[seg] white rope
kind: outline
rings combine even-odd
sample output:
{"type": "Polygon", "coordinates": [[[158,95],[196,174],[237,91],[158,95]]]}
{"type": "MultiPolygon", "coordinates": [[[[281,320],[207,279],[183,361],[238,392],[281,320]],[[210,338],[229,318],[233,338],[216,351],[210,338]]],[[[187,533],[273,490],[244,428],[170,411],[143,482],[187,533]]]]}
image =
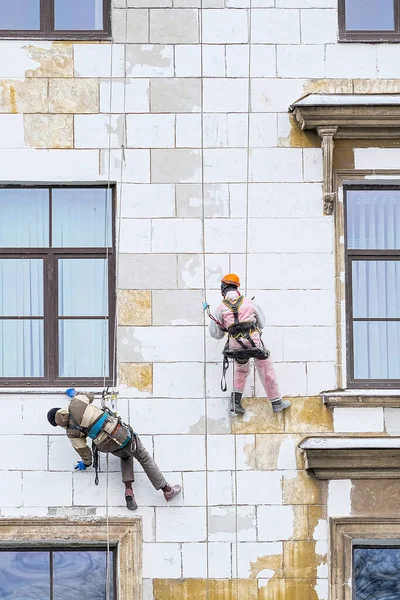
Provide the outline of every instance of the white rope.
{"type": "MultiPolygon", "coordinates": [[[[205,192],[204,169],[204,58],[203,35],[203,0],[200,0],[200,26],[199,30],[200,52],[201,57],[200,64],[201,98],[201,117],[200,121],[201,135],[201,207],[202,227],[203,293],[203,300],[206,305],[207,303],[206,258],[205,231],[205,192]]],[[[207,346],[206,323],[206,312],[204,309],[203,314],[203,379],[205,431],[204,438],[205,462],[205,479],[206,543],[206,600],[209,600],[210,594],[209,584],[210,570],[209,541],[209,491],[208,468],[208,403],[207,380],[207,346]]]]}

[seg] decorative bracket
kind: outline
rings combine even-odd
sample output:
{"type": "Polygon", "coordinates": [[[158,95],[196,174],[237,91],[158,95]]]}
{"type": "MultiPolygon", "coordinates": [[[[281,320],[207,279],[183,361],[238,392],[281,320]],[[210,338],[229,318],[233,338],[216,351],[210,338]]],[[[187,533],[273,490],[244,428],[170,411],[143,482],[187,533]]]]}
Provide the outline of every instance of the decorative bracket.
{"type": "Polygon", "coordinates": [[[321,145],[323,156],[323,205],[324,215],[332,215],[336,198],[336,194],[333,188],[333,165],[334,137],[339,127],[317,127],[318,134],[321,138],[321,145]]]}

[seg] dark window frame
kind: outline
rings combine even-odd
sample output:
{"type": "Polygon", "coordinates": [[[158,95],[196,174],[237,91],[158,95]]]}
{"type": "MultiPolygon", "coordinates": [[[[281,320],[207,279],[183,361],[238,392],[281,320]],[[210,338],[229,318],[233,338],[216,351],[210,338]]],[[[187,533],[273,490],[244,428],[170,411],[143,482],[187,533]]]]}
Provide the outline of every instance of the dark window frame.
{"type": "Polygon", "coordinates": [[[391,42],[400,42],[400,0],[393,0],[394,4],[395,26],[395,31],[367,30],[363,31],[346,29],[345,14],[345,10],[346,0],[338,0],[339,35],[339,42],[380,42],[384,43],[391,42]]]}
{"type": "Polygon", "coordinates": [[[345,255],[345,270],[346,276],[345,295],[346,317],[346,355],[347,377],[347,387],[355,389],[359,388],[372,389],[396,389],[400,388],[400,379],[354,379],[354,348],[353,325],[354,321],[400,321],[400,318],[396,319],[374,318],[353,318],[352,272],[352,262],[358,260],[385,261],[396,260],[400,260],[400,250],[354,249],[348,249],[347,220],[347,192],[354,190],[400,190],[400,186],[392,185],[364,185],[350,184],[343,187],[345,255]]]}
{"type": "Polygon", "coordinates": [[[111,0],[102,0],[103,4],[103,30],[55,30],[54,25],[54,4],[55,0],[40,0],[40,30],[0,30],[0,39],[13,39],[18,38],[60,40],[111,40],[111,0]]]}
{"type": "MultiPolygon", "coordinates": [[[[65,387],[72,383],[84,386],[99,386],[110,385],[114,382],[113,372],[116,367],[115,352],[116,354],[115,341],[116,291],[116,263],[115,250],[116,244],[115,221],[116,211],[115,186],[110,186],[111,192],[112,246],[108,247],[82,248],[50,248],[52,234],[51,201],[51,189],[61,189],[102,188],[107,190],[109,186],[102,184],[79,185],[75,184],[60,184],[42,185],[0,185],[0,189],[44,189],[49,190],[49,201],[50,205],[49,218],[50,228],[49,247],[37,248],[4,248],[0,247],[0,258],[43,258],[43,287],[44,317],[8,317],[13,319],[38,320],[44,320],[44,377],[38,378],[0,378],[0,387],[24,387],[28,388],[49,387],[65,387]],[[88,378],[70,377],[61,377],[57,376],[58,370],[59,346],[58,323],[60,319],[58,312],[58,260],[60,258],[108,258],[108,317],[103,319],[108,321],[109,345],[109,375],[105,377],[88,378]]],[[[72,319],[90,319],[91,317],[75,316],[72,319]]],[[[102,317],[92,317],[98,320],[102,317]]]]}
{"type": "Polygon", "coordinates": [[[50,557],[49,561],[50,571],[49,575],[50,585],[50,600],[53,600],[53,579],[54,565],[53,554],[59,552],[83,552],[87,551],[98,552],[110,552],[112,555],[112,578],[115,600],[117,600],[117,576],[118,554],[118,546],[114,544],[107,545],[80,544],[63,544],[61,543],[49,546],[45,544],[43,545],[39,543],[32,545],[15,544],[4,546],[0,546],[0,554],[3,552],[32,552],[49,553],[50,557]]]}

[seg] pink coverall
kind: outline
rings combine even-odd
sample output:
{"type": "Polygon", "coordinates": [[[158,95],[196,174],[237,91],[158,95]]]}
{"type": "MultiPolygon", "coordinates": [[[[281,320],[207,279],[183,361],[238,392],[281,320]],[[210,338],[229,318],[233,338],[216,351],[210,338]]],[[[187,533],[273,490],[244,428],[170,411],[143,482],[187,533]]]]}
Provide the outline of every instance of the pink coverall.
{"type": "MultiPolygon", "coordinates": [[[[262,360],[255,358],[254,360],[258,373],[267,396],[271,400],[281,399],[278,383],[273,364],[271,359],[262,360]]],[[[254,322],[260,330],[265,326],[265,317],[260,307],[250,300],[245,297],[238,311],[239,322],[254,322]]],[[[243,393],[246,381],[250,368],[250,363],[240,364],[234,361],[234,374],[233,391],[243,393]]],[[[234,314],[225,304],[221,303],[215,311],[214,316],[226,329],[234,323],[234,314]]],[[[214,321],[211,321],[209,327],[210,334],[213,338],[220,339],[226,334],[214,321]]],[[[238,298],[238,291],[229,291],[225,297],[227,300],[234,301],[238,298]]],[[[250,336],[258,347],[260,344],[260,333],[254,332],[250,336]]],[[[230,338],[230,348],[241,348],[240,344],[235,340],[230,338]]],[[[246,346],[251,347],[250,341],[241,339],[246,346]]]]}

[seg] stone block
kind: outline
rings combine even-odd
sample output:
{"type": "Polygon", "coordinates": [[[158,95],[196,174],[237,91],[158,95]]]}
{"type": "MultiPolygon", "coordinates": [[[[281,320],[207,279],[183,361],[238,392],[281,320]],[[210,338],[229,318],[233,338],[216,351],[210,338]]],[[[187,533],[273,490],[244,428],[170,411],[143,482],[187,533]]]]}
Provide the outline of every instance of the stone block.
{"type": "Polygon", "coordinates": [[[290,506],[259,506],[257,511],[258,521],[258,541],[277,541],[290,540],[293,538],[294,524],[294,507],[290,506]]]}
{"type": "MultiPolygon", "coordinates": [[[[155,490],[147,476],[144,472],[138,474],[135,464],[135,493],[139,507],[145,507],[152,508],[159,506],[165,506],[166,504],[163,493],[159,490],[155,490]]],[[[174,473],[165,471],[164,474],[166,480],[177,484],[182,485],[182,478],[180,473],[174,473]]],[[[152,511],[151,519],[152,537],[150,541],[156,541],[156,524],[155,513],[152,511]]],[[[182,505],[183,501],[182,493],[169,505],[174,507],[182,505]]],[[[144,441],[145,447],[151,452],[152,446],[144,441]]]]}
{"type": "Polygon", "coordinates": [[[39,77],[43,78],[73,77],[73,48],[70,43],[56,42],[38,42],[31,44],[23,43],[23,48],[29,58],[37,64],[32,69],[27,69],[25,73],[26,77],[39,77]]]}
{"type": "Polygon", "coordinates": [[[176,580],[154,579],[154,600],[185,600],[189,598],[192,600],[207,600],[207,596],[215,600],[235,600],[238,596],[247,600],[258,600],[258,589],[256,580],[241,579],[237,580],[229,579],[184,579],[176,580]]]}
{"type": "Polygon", "coordinates": [[[326,501],[327,486],[325,481],[319,481],[304,471],[285,471],[283,474],[283,504],[287,505],[308,504],[324,504],[326,501]]]}
{"type": "Polygon", "coordinates": [[[354,153],[355,157],[355,169],[394,169],[400,158],[400,148],[356,148],[354,153]]]}
{"type": "Polygon", "coordinates": [[[204,436],[198,435],[179,436],[175,435],[161,435],[155,437],[154,441],[155,451],[155,459],[161,470],[166,468],[171,471],[196,471],[205,469],[205,457],[204,436]]]}
{"type": "Polygon", "coordinates": [[[181,551],[180,544],[176,543],[145,543],[143,546],[143,576],[150,578],[158,577],[167,578],[175,578],[179,579],[181,575],[181,551]]]}
{"type": "Polygon", "coordinates": [[[54,113],[95,113],[99,112],[99,81],[95,79],[91,79],[87,78],[83,79],[75,78],[71,79],[49,79],[49,112],[54,113]]]}
{"type": "MultiPolygon", "coordinates": [[[[23,503],[22,486],[22,473],[14,471],[7,471],[9,472],[1,471],[2,486],[3,488],[0,500],[0,507],[1,509],[8,507],[14,508],[21,507],[23,503]]],[[[4,513],[2,509],[2,516],[4,516],[4,513]]]]}
{"type": "Polygon", "coordinates": [[[248,31],[247,12],[239,9],[226,8],[221,10],[217,9],[207,10],[203,10],[203,42],[209,44],[230,44],[241,43],[246,44],[248,40],[248,31]]]}
{"type": "MultiPolygon", "coordinates": [[[[267,114],[255,113],[250,115],[250,145],[252,148],[259,147],[277,147],[277,120],[276,115],[265,113],[267,114]]],[[[281,205],[282,203],[282,194],[281,196],[281,205]]],[[[297,191],[299,186],[296,185],[297,191]]],[[[269,203],[264,203],[264,205],[269,203]]]]}
{"type": "Polygon", "coordinates": [[[121,195],[121,204],[122,202],[121,213],[123,218],[132,218],[171,217],[175,217],[175,188],[173,184],[123,184],[121,195]]]}
{"type": "MultiPolygon", "coordinates": [[[[335,44],[337,41],[337,34],[338,24],[336,6],[332,10],[311,8],[310,10],[301,10],[301,32],[302,42],[305,44],[335,44]]],[[[332,0],[325,0],[328,2],[332,0]]]]}
{"type": "Polygon", "coordinates": [[[113,35],[114,43],[149,43],[149,23],[148,10],[144,9],[127,10],[117,8],[113,10],[112,15],[113,35]]]}
{"type": "Polygon", "coordinates": [[[206,471],[190,471],[183,473],[183,490],[184,506],[206,506],[206,471]]]}
{"type": "Polygon", "coordinates": [[[232,426],[232,432],[238,434],[267,433],[283,433],[283,416],[281,413],[277,414],[273,414],[270,403],[261,398],[243,398],[243,404],[246,409],[246,413],[242,419],[238,418],[233,421],[232,426]]]}
{"type": "Polygon", "coordinates": [[[307,325],[330,326],[335,325],[335,301],[336,299],[333,290],[309,290],[305,292],[305,320],[307,325]]]}
{"type": "Polygon", "coordinates": [[[307,362],[307,395],[315,395],[326,389],[335,389],[336,385],[336,364],[333,362],[307,362]]]}
{"type": "Polygon", "coordinates": [[[236,529],[237,531],[237,538],[239,542],[248,541],[256,541],[256,515],[254,506],[237,506],[237,520],[236,517],[236,507],[210,507],[209,512],[209,541],[228,541],[235,542],[236,538],[236,529]]]}
{"type": "Polygon", "coordinates": [[[319,597],[315,589],[315,579],[308,580],[306,579],[277,579],[273,578],[268,581],[267,585],[259,589],[259,593],[258,600],[318,600],[319,597]]]}
{"type": "Polygon", "coordinates": [[[365,433],[384,432],[383,416],[383,408],[379,407],[364,407],[360,408],[334,408],[334,429],[335,433],[354,432],[365,433]]]}
{"type": "Polygon", "coordinates": [[[180,9],[174,8],[173,10],[163,9],[150,9],[150,42],[157,44],[193,44],[198,43],[199,39],[198,20],[198,11],[191,9],[180,9]]]}
{"type": "Polygon", "coordinates": [[[384,408],[384,415],[385,429],[386,433],[393,435],[400,435],[400,410],[397,408],[384,408]]]}
{"type": "Polygon", "coordinates": [[[164,292],[158,291],[153,291],[153,319],[154,325],[203,325],[203,318],[202,295],[200,291],[190,290],[179,290],[177,291],[170,291],[167,296],[164,292]]]}
{"type": "MultiPolygon", "coordinates": [[[[24,506],[40,507],[63,506],[72,505],[72,473],[42,472],[25,472],[23,475],[23,490],[24,506]]],[[[26,446],[26,437],[25,440],[25,452],[31,452],[26,446]]],[[[37,460],[37,456],[33,453],[30,455],[37,460]]]]}
{"type": "Polygon", "coordinates": [[[66,471],[71,472],[80,458],[65,435],[63,436],[58,436],[54,435],[49,437],[49,448],[48,446],[49,456],[48,465],[50,471],[66,471]]]}
{"type": "Polygon", "coordinates": [[[47,79],[42,79],[30,78],[22,81],[4,80],[0,80],[0,113],[44,113],[48,112],[48,83],[47,79]]]}
{"type": "Polygon", "coordinates": [[[251,99],[253,112],[286,112],[293,101],[293,98],[298,98],[305,94],[304,89],[307,80],[299,79],[272,79],[254,78],[252,82],[252,97],[251,99]]]}
{"type": "Polygon", "coordinates": [[[108,151],[110,150],[100,150],[100,175],[104,182],[104,178],[119,181],[133,183],[150,183],[150,150],[144,149],[140,150],[126,149],[123,157],[121,149],[108,151]]]}
{"type": "Polygon", "coordinates": [[[300,14],[298,10],[280,10],[271,8],[269,9],[257,9],[253,10],[252,23],[252,42],[256,44],[258,43],[265,44],[296,44],[300,43],[300,14]]]}
{"type": "Polygon", "coordinates": [[[293,77],[316,78],[320,78],[325,76],[325,45],[303,45],[299,46],[293,45],[282,45],[277,47],[277,73],[278,77],[293,77]]]}
{"type": "Polygon", "coordinates": [[[165,327],[119,327],[119,344],[120,360],[123,362],[169,362],[173,361],[192,362],[201,362],[203,359],[203,332],[201,327],[193,327],[181,326],[165,327]]]}
{"type": "Polygon", "coordinates": [[[151,252],[151,220],[145,219],[121,219],[120,244],[120,253],[147,253],[151,252]]]}
{"type": "Polygon", "coordinates": [[[201,92],[200,79],[188,78],[182,78],[166,79],[158,78],[151,82],[151,112],[158,113],[163,113],[170,112],[174,113],[181,112],[185,113],[190,112],[199,112],[201,103],[201,92]]]}
{"type": "MultiPolygon", "coordinates": [[[[74,118],[74,130],[75,148],[119,148],[123,142],[124,123],[122,115],[113,115],[99,114],[91,115],[76,115],[74,118]]],[[[70,117],[65,116],[62,118],[66,119],[70,117]]]]}
{"type": "Polygon", "coordinates": [[[153,365],[149,363],[119,363],[118,368],[118,376],[120,385],[135,389],[139,392],[144,392],[151,393],[153,384],[153,365]]]}
{"type": "MultiPolygon", "coordinates": [[[[203,378],[204,372],[203,363],[154,363],[154,396],[162,398],[204,398],[204,385],[203,378]]],[[[153,294],[157,293],[153,290],[153,294]]]]}
{"type": "Polygon", "coordinates": [[[152,302],[151,291],[143,290],[118,290],[118,325],[152,325],[152,302]]]}
{"type": "MultiPolygon", "coordinates": [[[[203,258],[200,254],[194,255],[180,254],[178,257],[178,287],[185,289],[203,289],[203,258]]],[[[205,256],[206,276],[206,284],[208,290],[219,290],[221,279],[225,273],[229,272],[229,257],[224,255],[209,254],[205,256]]],[[[220,353],[218,353],[218,361],[220,357],[220,353]]]]}
{"type": "Polygon", "coordinates": [[[223,505],[231,506],[234,498],[234,474],[230,471],[220,471],[218,472],[210,472],[208,475],[208,505],[211,506],[225,506],[223,505]]]}
{"type": "MultiPolygon", "coordinates": [[[[334,44],[330,45],[326,45],[326,77],[331,78],[375,78],[378,76],[377,67],[377,49],[375,44],[352,44],[350,49],[347,45],[334,44]]],[[[383,78],[386,75],[382,74],[383,78]]]]}
{"type": "MultiPolygon", "coordinates": [[[[223,64],[226,64],[226,73],[227,77],[248,77],[249,71],[249,48],[247,44],[230,44],[225,46],[225,59],[223,64]]],[[[237,11],[241,13],[245,11],[237,11]]]]}
{"type": "MultiPolygon", "coordinates": [[[[21,182],[21,180],[34,182],[53,181],[63,182],[80,181],[95,181],[99,178],[98,159],[98,151],[68,150],[30,149],[13,151],[11,148],[0,152],[0,177],[5,181],[21,182]]],[[[1,125],[4,136],[3,123],[1,125]]],[[[13,135],[17,134],[14,130],[13,135]]]]}
{"type": "Polygon", "coordinates": [[[230,46],[226,46],[221,44],[222,45],[203,45],[203,72],[205,77],[223,77],[227,74],[226,69],[225,61],[229,62],[225,54],[230,46]]]}
{"type": "Polygon", "coordinates": [[[277,145],[280,147],[291,147],[306,148],[304,147],[320,148],[321,142],[316,132],[311,130],[303,131],[297,125],[294,115],[282,113],[277,115],[278,117],[278,141],[277,145]]]}
{"type": "MultiPolygon", "coordinates": [[[[73,47],[74,59],[74,72],[68,76],[100,78],[124,77],[124,67],[125,63],[124,56],[124,44],[115,45],[94,43],[92,44],[86,43],[84,44],[76,44],[73,46],[69,46],[71,53],[73,47]]],[[[134,64],[129,61],[129,57],[127,53],[127,64],[134,64]]],[[[68,75],[62,74],[60,76],[66,76],[68,75]]]]}
{"type": "Polygon", "coordinates": [[[161,219],[157,219],[152,221],[152,251],[157,252],[201,252],[201,223],[200,219],[171,219],[167,220],[161,219]]]}
{"type": "Polygon", "coordinates": [[[253,182],[292,182],[303,180],[302,162],[302,150],[297,148],[255,148],[251,150],[250,159],[250,180],[253,182]]]}
{"type": "Polygon", "coordinates": [[[305,182],[322,182],[323,178],[322,163],[322,149],[304,148],[303,151],[303,177],[305,182]]]}
{"type": "Polygon", "coordinates": [[[273,45],[264,45],[258,44],[253,46],[251,53],[251,76],[255,78],[266,77],[276,77],[276,47],[273,45]]]}
{"type": "MultiPolygon", "coordinates": [[[[133,8],[147,8],[172,7],[172,0],[127,0],[128,7],[133,8]]],[[[125,8],[125,0],[117,0],[119,8],[125,8]]],[[[117,4],[114,5],[117,6],[117,4]]]]}
{"type": "MultiPolygon", "coordinates": [[[[201,184],[177,184],[176,188],[177,217],[201,217],[202,213],[202,188],[201,184]]],[[[229,217],[229,190],[227,184],[204,184],[204,209],[206,217],[229,217]]]]}
{"type": "Polygon", "coordinates": [[[284,554],[283,558],[284,564],[284,576],[290,579],[302,578],[309,579],[316,578],[317,574],[317,569],[321,562],[322,558],[318,553],[317,544],[315,541],[286,541],[284,544],[284,554]]]}
{"type": "MultiPolygon", "coordinates": [[[[275,369],[278,380],[281,384],[283,396],[290,396],[305,395],[307,386],[306,379],[306,366],[304,362],[295,362],[291,363],[281,362],[275,362],[275,369]]],[[[258,377],[256,383],[256,396],[264,396],[266,393],[258,377]]]]}
{"type": "Polygon", "coordinates": [[[332,253],[317,254],[313,253],[305,253],[300,256],[293,254],[281,254],[282,284],[282,289],[333,289],[334,285],[334,266],[332,253]]]}
{"type": "MultiPolygon", "coordinates": [[[[153,398],[149,399],[130,399],[131,415],[132,424],[135,430],[141,435],[160,435],[159,440],[163,437],[166,432],[175,438],[170,440],[167,448],[172,448],[176,443],[176,452],[180,452],[181,444],[185,443],[186,435],[182,439],[175,436],[186,434],[192,434],[186,438],[196,437],[203,439],[203,447],[204,445],[204,399],[198,399],[194,398],[186,399],[153,398]]],[[[176,460],[184,460],[184,456],[178,455],[176,460]]],[[[203,464],[203,458],[200,458],[198,463],[203,464]]],[[[167,464],[167,469],[176,470],[171,468],[167,464]]],[[[168,460],[168,456],[161,459],[168,460]]],[[[193,443],[188,440],[188,444],[193,443]]],[[[166,444],[168,440],[164,440],[166,444]]]]}
{"type": "Polygon", "coordinates": [[[157,541],[166,542],[190,542],[203,541],[205,538],[205,524],[206,518],[205,509],[200,507],[156,507],[156,537],[157,541]]]}
{"type": "Polygon", "coordinates": [[[254,450],[255,460],[255,468],[259,470],[276,470],[278,467],[278,461],[282,444],[285,440],[285,436],[281,434],[258,434],[256,437],[256,442],[254,450]]]}
{"type": "Polygon", "coordinates": [[[208,435],[208,468],[210,471],[233,470],[235,461],[234,452],[234,440],[232,436],[220,435],[208,435]]]}
{"type": "Polygon", "coordinates": [[[200,77],[201,73],[201,54],[199,45],[192,45],[187,44],[183,45],[179,45],[175,46],[175,77],[200,77]]]}
{"type": "Polygon", "coordinates": [[[151,45],[128,45],[126,50],[127,62],[129,66],[129,75],[132,77],[172,77],[174,74],[173,45],[151,45]]]}
{"type": "MultiPolygon", "coordinates": [[[[33,434],[41,432],[35,431],[35,426],[30,427],[30,422],[24,423],[23,418],[23,398],[14,397],[11,403],[6,396],[0,399],[0,408],[1,414],[7,414],[7,434],[16,434],[28,432],[33,434]]],[[[47,409],[48,410],[53,406],[52,401],[50,401],[47,409]]],[[[50,428],[46,427],[44,433],[49,433],[50,428]]],[[[38,413],[37,406],[35,403],[35,408],[38,413]]],[[[44,430],[43,425],[41,430],[44,430]]]]}
{"type": "Polygon", "coordinates": [[[279,472],[265,471],[241,471],[237,473],[238,489],[238,504],[282,504],[281,474],[279,472]]]}
{"type": "MultiPolygon", "coordinates": [[[[203,543],[183,543],[182,548],[183,577],[188,578],[200,577],[205,578],[207,575],[207,544],[203,543]]],[[[231,578],[231,545],[228,543],[216,542],[208,544],[209,566],[209,577],[214,578],[231,578]]]]}
{"type": "MultiPolygon", "coordinates": [[[[326,508],[314,505],[309,507],[300,505],[296,505],[292,507],[294,515],[293,539],[301,540],[310,539],[315,539],[314,534],[322,516],[323,513],[326,520],[326,508]]],[[[324,539],[327,538],[326,530],[324,539]]]]}
{"type": "Polygon", "coordinates": [[[208,113],[231,112],[247,112],[248,104],[248,83],[245,79],[225,78],[204,78],[204,111],[208,113]]]}
{"type": "Polygon", "coordinates": [[[176,147],[189,148],[198,148],[201,144],[201,118],[199,114],[178,114],[176,117],[176,147]]]}
{"type": "Polygon", "coordinates": [[[301,397],[297,398],[291,398],[291,409],[285,413],[285,431],[289,433],[314,433],[333,432],[333,418],[332,411],[324,405],[321,397],[310,398],[301,397]]]}
{"type": "Polygon", "coordinates": [[[127,142],[129,147],[138,148],[171,148],[175,146],[175,115],[165,114],[160,115],[144,114],[139,115],[127,115],[127,142]]]}
{"type": "Polygon", "coordinates": [[[125,289],[131,289],[146,290],[150,287],[153,289],[176,289],[177,285],[177,259],[176,255],[157,254],[143,255],[135,255],[121,254],[119,260],[118,287],[125,289]]]}
{"type": "Polygon", "coordinates": [[[255,542],[251,543],[241,543],[238,547],[239,577],[259,578],[268,573],[272,572],[274,576],[278,577],[282,576],[282,543],[278,542],[267,543],[265,542],[255,542]]]}
{"type": "Polygon", "coordinates": [[[0,449],[2,456],[7,457],[7,470],[41,471],[47,468],[47,437],[36,435],[31,436],[15,435],[11,437],[7,435],[0,435],[0,449]]]}
{"type": "Polygon", "coordinates": [[[204,179],[206,183],[242,182],[246,180],[247,158],[247,153],[245,148],[220,148],[216,149],[208,149],[204,150],[204,179]]]}
{"type": "MultiPolygon", "coordinates": [[[[308,512],[309,528],[309,533],[308,537],[303,535],[302,539],[305,539],[305,537],[316,540],[327,540],[328,536],[327,525],[327,511],[325,506],[311,506],[307,508],[308,512]]],[[[295,508],[301,508],[300,506],[295,508]]]]}
{"type": "Polygon", "coordinates": [[[399,85],[400,84],[399,79],[355,79],[352,80],[353,88],[354,93],[361,94],[359,93],[379,94],[383,93],[392,94],[397,94],[400,88],[399,85]]]}
{"type": "MultiPolygon", "coordinates": [[[[251,183],[249,191],[249,216],[260,218],[293,218],[320,217],[321,213],[321,185],[317,183],[304,183],[300,186],[295,183],[251,183]]],[[[261,127],[263,123],[267,124],[268,120],[264,118],[268,115],[252,115],[253,118],[259,116],[263,118],[257,124],[261,127]]]]}
{"type": "Polygon", "coordinates": [[[244,219],[207,219],[205,226],[205,239],[206,251],[214,253],[233,252],[243,252],[245,248],[245,223],[244,219]]]}
{"type": "Polygon", "coordinates": [[[153,183],[198,183],[201,179],[201,158],[200,151],[187,149],[171,149],[159,150],[155,149],[151,151],[151,177],[153,183]]]}
{"type": "Polygon", "coordinates": [[[100,112],[110,113],[110,96],[111,94],[111,112],[116,113],[120,113],[124,112],[124,105],[126,113],[142,113],[149,112],[149,89],[150,83],[148,79],[127,79],[126,84],[124,80],[113,79],[112,84],[112,93],[110,94],[110,80],[104,80],[100,81],[100,112]]]}
{"type": "Polygon", "coordinates": [[[204,148],[241,147],[247,147],[247,115],[241,114],[228,114],[213,113],[204,115],[204,148]]]}
{"type": "Polygon", "coordinates": [[[235,438],[236,460],[236,470],[254,470],[257,468],[256,463],[256,439],[255,435],[236,435],[235,438]]]}
{"type": "Polygon", "coordinates": [[[26,146],[38,148],[72,148],[74,143],[73,122],[73,115],[66,115],[24,114],[24,137],[26,146]]]}
{"type": "Polygon", "coordinates": [[[350,516],[351,512],[351,498],[352,480],[333,480],[329,482],[327,512],[328,517],[343,516],[350,516]]]}
{"type": "Polygon", "coordinates": [[[285,361],[317,361],[330,362],[335,360],[336,354],[336,331],[334,327],[299,327],[297,328],[286,328],[283,332],[283,356],[285,361]]]}
{"type": "Polygon", "coordinates": [[[262,252],[315,253],[328,253],[332,252],[332,223],[322,218],[308,219],[280,219],[277,224],[277,219],[255,219],[251,218],[249,225],[250,236],[249,243],[249,252],[262,252]]]}
{"type": "Polygon", "coordinates": [[[379,514],[383,517],[396,517],[398,513],[398,501],[400,489],[400,482],[394,479],[390,480],[374,479],[376,480],[353,480],[351,490],[351,514],[355,516],[372,516],[376,511],[379,506],[379,514]]]}

